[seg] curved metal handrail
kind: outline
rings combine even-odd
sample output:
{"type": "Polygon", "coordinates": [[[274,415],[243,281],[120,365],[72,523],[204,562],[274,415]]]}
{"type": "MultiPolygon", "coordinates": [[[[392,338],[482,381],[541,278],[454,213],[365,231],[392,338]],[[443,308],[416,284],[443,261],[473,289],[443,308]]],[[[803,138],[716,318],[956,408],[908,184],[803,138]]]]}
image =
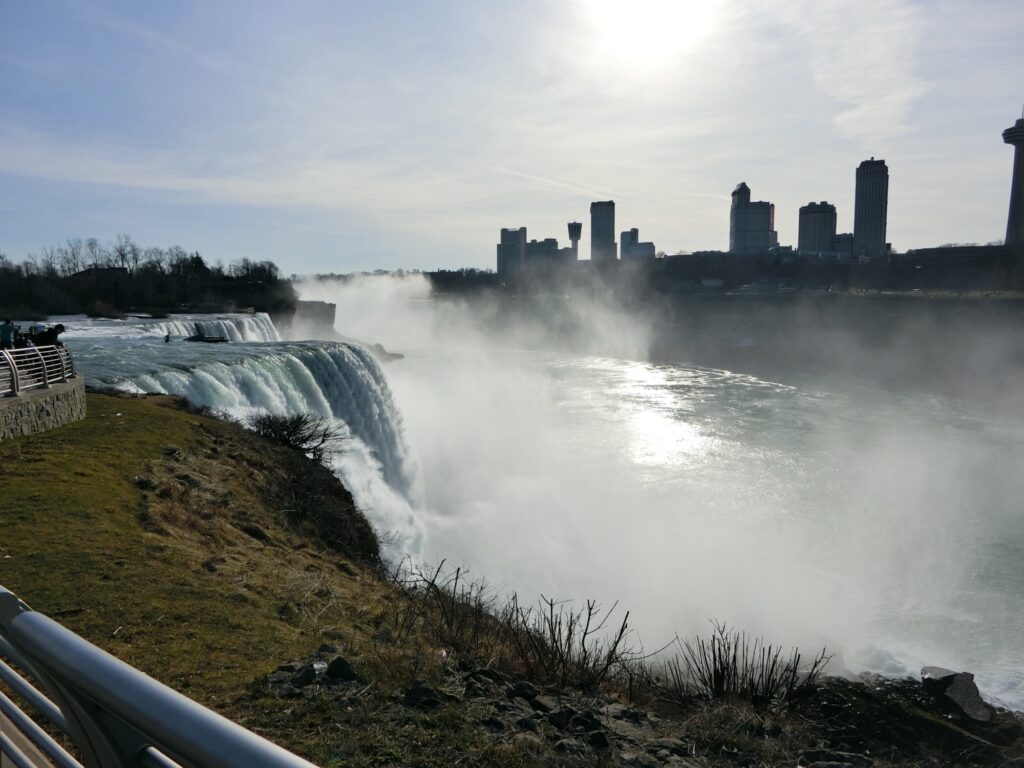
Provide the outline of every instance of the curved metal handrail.
{"type": "Polygon", "coordinates": [[[65,345],[50,345],[46,346],[0,350],[0,396],[17,396],[25,391],[38,388],[48,388],[51,384],[65,382],[76,375],[72,355],[65,345]]]}
{"type": "MultiPolygon", "coordinates": [[[[49,719],[72,740],[81,765],[41,728],[26,725],[24,712],[9,712],[8,717],[32,744],[44,752],[52,763],[66,768],[150,765],[194,768],[315,768],[312,764],[193,701],[107,653],[47,617],[32,610],[9,591],[0,586],[0,656],[5,656],[26,675],[33,677],[53,701],[28,701],[46,713],[47,705],[58,707],[60,715],[49,719]]],[[[0,738],[0,753],[8,755],[17,765],[27,759],[24,746],[14,745],[10,738],[0,738]]],[[[33,687],[8,666],[4,666],[22,680],[17,688],[33,687]]]]}

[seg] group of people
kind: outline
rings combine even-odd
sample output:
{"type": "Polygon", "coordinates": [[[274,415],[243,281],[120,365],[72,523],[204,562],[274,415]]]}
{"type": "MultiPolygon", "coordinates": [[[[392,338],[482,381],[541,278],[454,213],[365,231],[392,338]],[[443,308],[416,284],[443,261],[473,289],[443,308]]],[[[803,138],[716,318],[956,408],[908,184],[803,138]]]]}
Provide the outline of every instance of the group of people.
{"type": "Polygon", "coordinates": [[[0,350],[7,349],[18,349],[35,346],[63,345],[57,337],[66,330],[62,323],[52,326],[34,325],[29,328],[27,332],[21,332],[21,326],[14,324],[11,319],[5,319],[0,326],[0,350]]]}

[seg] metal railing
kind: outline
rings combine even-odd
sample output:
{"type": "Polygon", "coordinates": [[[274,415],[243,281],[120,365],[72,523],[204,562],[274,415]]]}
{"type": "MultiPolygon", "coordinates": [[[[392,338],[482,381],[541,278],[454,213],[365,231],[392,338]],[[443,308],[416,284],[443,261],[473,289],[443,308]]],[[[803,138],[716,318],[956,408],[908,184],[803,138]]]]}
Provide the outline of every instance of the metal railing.
{"type": "Polygon", "coordinates": [[[75,375],[74,363],[71,354],[65,346],[50,346],[0,350],[0,396],[16,396],[25,391],[40,388],[47,388],[52,384],[66,381],[75,375]]]}
{"type": "Polygon", "coordinates": [[[314,768],[312,764],[211,711],[113,657],[47,617],[32,610],[9,591],[0,586],[0,764],[6,759],[17,768],[57,767],[64,768],[109,768],[135,766],[162,768],[314,768]],[[24,705],[36,710],[36,717],[49,723],[49,732],[25,712],[24,705]],[[5,687],[22,701],[22,707],[3,691],[5,687]],[[64,746],[50,732],[64,735],[67,739],[64,746]]]}

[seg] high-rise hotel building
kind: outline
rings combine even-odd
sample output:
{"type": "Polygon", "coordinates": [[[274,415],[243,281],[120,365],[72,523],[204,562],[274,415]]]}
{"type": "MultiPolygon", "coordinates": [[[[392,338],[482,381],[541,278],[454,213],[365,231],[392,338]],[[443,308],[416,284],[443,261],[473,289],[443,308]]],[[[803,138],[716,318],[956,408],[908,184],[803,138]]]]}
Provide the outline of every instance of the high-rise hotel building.
{"type": "Polygon", "coordinates": [[[596,262],[616,261],[617,256],[615,238],[615,201],[592,202],[590,207],[591,221],[591,261],[596,262]]]}
{"type": "Polygon", "coordinates": [[[837,216],[835,206],[823,201],[819,203],[811,202],[799,209],[798,250],[803,253],[814,254],[824,254],[833,252],[833,240],[836,234],[837,216]]]}
{"type": "Polygon", "coordinates": [[[856,188],[855,199],[853,256],[859,259],[871,259],[880,258],[886,255],[886,237],[888,192],[889,178],[888,169],[884,160],[876,160],[872,157],[859,165],[856,172],[856,188]]]}
{"type": "Polygon", "coordinates": [[[751,202],[750,198],[751,192],[746,183],[742,182],[733,190],[730,214],[730,240],[729,251],[735,253],[746,253],[763,251],[778,245],[777,234],[774,228],[774,205],[769,202],[751,202]]]}

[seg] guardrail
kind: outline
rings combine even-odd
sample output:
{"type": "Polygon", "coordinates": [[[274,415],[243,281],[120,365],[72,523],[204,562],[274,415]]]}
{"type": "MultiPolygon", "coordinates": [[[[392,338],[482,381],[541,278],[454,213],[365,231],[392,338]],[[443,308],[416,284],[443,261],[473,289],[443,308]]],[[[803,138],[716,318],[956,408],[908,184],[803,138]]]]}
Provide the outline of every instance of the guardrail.
{"type": "Polygon", "coordinates": [[[25,391],[40,388],[46,388],[55,383],[64,382],[75,375],[73,359],[68,349],[64,346],[50,346],[0,350],[0,396],[17,396],[25,391]]]}
{"type": "Polygon", "coordinates": [[[0,764],[6,759],[17,768],[56,766],[62,768],[108,768],[136,766],[158,768],[315,768],[313,765],[202,706],[113,657],[47,617],[32,610],[9,591],[0,586],[0,683],[49,723],[49,732],[0,689],[0,764]],[[63,734],[68,740],[63,746],[51,733],[63,734]]]}

